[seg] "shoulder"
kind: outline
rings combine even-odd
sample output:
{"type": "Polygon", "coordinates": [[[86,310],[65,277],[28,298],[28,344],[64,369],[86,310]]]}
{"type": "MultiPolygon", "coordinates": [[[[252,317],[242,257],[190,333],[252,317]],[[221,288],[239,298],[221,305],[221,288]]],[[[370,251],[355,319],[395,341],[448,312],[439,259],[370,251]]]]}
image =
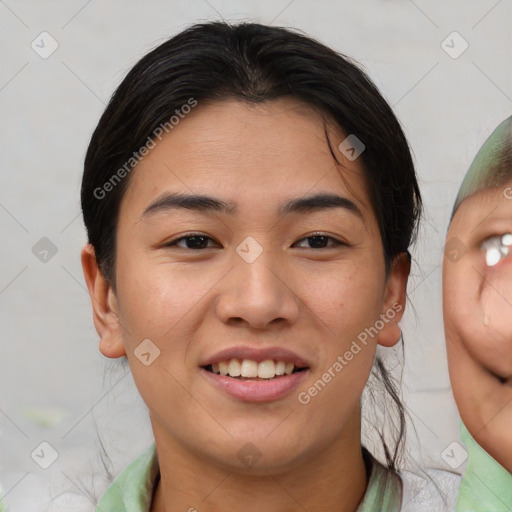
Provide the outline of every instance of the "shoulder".
{"type": "Polygon", "coordinates": [[[455,509],[455,505],[461,481],[462,475],[448,471],[436,469],[427,469],[416,473],[409,471],[404,471],[400,473],[402,484],[402,503],[401,512],[451,512],[455,509]]]}
{"type": "Polygon", "coordinates": [[[120,474],[107,489],[98,503],[96,511],[107,512],[122,510],[132,510],[134,506],[141,510],[149,510],[149,506],[151,502],[153,491],[159,475],[159,468],[157,452],[155,443],[153,443],[127,467],[120,474]]]}
{"type": "Polygon", "coordinates": [[[415,472],[403,470],[396,473],[390,470],[372,457],[372,468],[365,496],[357,512],[374,512],[378,510],[385,512],[453,512],[457,498],[461,477],[458,473],[434,469],[419,469],[415,472]]]}
{"type": "Polygon", "coordinates": [[[468,454],[468,462],[460,490],[457,508],[460,512],[474,510],[477,503],[480,510],[501,510],[507,504],[512,503],[512,475],[476,442],[461,422],[461,439],[465,446],[468,454]]]}

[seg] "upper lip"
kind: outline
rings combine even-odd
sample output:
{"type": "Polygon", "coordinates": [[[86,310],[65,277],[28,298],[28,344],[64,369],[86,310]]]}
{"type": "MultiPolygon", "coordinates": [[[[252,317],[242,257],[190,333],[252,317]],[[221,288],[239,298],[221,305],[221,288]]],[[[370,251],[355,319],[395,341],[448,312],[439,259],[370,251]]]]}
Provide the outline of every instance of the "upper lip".
{"type": "Polygon", "coordinates": [[[261,362],[266,360],[283,361],[286,363],[292,363],[299,368],[306,368],[310,366],[309,362],[291,350],[280,347],[276,347],[258,348],[246,346],[240,346],[223,349],[211,356],[205,358],[198,366],[206,366],[233,359],[237,359],[241,360],[246,359],[252,360],[257,362],[261,362]]]}

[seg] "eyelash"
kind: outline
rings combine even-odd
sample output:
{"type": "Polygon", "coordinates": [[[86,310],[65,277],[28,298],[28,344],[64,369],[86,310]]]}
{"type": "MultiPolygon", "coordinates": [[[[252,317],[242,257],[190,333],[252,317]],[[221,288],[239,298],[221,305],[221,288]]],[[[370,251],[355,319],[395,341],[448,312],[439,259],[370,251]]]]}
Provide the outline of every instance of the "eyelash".
{"type": "MultiPolygon", "coordinates": [[[[185,247],[178,245],[180,242],[189,240],[195,238],[210,240],[215,241],[210,237],[201,233],[191,233],[171,241],[165,244],[164,247],[179,247],[186,250],[190,250],[195,251],[207,249],[212,247],[201,248],[199,249],[194,249],[190,247],[185,247]]],[[[309,239],[318,238],[328,239],[331,244],[335,243],[329,247],[323,247],[319,249],[315,249],[311,247],[306,247],[314,250],[323,250],[339,246],[344,246],[348,247],[350,245],[323,233],[314,233],[305,237],[304,237],[297,241],[294,245],[298,243],[309,239]]]]}
{"type": "Polygon", "coordinates": [[[508,257],[512,249],[512,233],[506,233],[501,235],[495,235],[487,238],[480,246],[481,250],[485,252],[486,265],[490,267],[494,266],[504,259],[508,257]]]}

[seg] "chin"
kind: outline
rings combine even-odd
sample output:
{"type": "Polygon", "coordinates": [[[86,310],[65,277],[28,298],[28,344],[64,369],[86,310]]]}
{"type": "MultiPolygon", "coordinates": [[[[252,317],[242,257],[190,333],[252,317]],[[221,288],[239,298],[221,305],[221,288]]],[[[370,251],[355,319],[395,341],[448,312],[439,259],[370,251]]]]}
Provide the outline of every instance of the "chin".
{"type": "Polygon", "coordinates": [[[242,474],[267,476],[271,474],[281,474],[296,468],[299,460],[305,457],[305,446],[303,442],[299,443],[286,442],[284,439],[278,438],[271,440],[263,438],[250,440],[248,436],[239,439],[234,435],[229,447],[223,447],[210,454],[211,463],[223,467],[227,470],[242,474]]]}

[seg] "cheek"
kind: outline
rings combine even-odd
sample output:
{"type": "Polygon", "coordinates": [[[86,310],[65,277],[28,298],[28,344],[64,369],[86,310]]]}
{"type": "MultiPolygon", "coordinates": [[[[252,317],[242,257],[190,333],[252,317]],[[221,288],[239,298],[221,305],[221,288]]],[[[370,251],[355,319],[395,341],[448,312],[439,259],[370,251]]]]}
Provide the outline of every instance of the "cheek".
{"type": "Polygon", "coordinates": [[[486,267],[469,259],[463,264],[459,261],[457,269],[447,275],[446,284],[449,290],[445,297],[445,316],[448,340],[460,339],[464,347],[479,364],[500,376],[510,376],[512,372],[512,274],[509,268],[506,273],[502,269],[486,267]]]}
{"type": "Polygon", "coordinates": [[[486,333],[489,339],[494,344],[489,348],[512,364],[512,265],[509,261],[507,265],[502,265],[500,269],[494,268],[490,269],[484,283],[481,295],[481,301],[484,314],[484,324],[486,327],[486,333]]]}
{"type": "Polygon", "coordinates": [[[169,263],[150,263],[132,258],[121,263],[118,268],[117,278],[120,284],[118,291],[120,301],[121,317],[130,333],[130,337],[147,337],[162,340],[173,337],[173,331],[178,332],[191,323],[198,315],[191,315],[190,312],[200,308],[209,290],[213,289],[218,279],[216,273],[211,269],[204,271],[173,265],[169,263]]]}
{"type": "Polygon", "coordinates": [[[302,286],[302,296],[308,307],[327,329],[329,334],[329,339],[333,340],[333,349],[340,350],[351,343],[364,330],[374,325],[378,319],[382,309],[384,276],[368,267],[364,269],[353,264],[350,268],[340,268],[336,271],[317,273],[302,286]]]}
{"type": "Polygon", "coordinates": [[[168,263],[151,264],[148,258],[133,258],[119,262],[117,273],[120,314],[124,329],[123,337],[132,374],[139,393],[150,410],[157,416],[167,410],[187,410],[189,418],[203,420],[201,409],[193,400],[190,404],[190,395],[183,391],[191,386],[187,363],[188,350],[193,336],[198,330],[204,316],[202,308],[209,290],[213,288],[218,280],[210,274],[196,271],[186,271],[168,263]],[[141,351],[142,341],[150,339],[153,344],[141,351]],[[143,354],[150,352],[150,356],[144,360],[143,354]]]}
{"type": "Polygon", "coordinates": [[[512,257],[508,257],[507,260],[500,262],[496,266],[487,268],[483,279],[482,302],[484,309],[491,309],[500,319],[507,320],[507,324],[512,324],[512,257]]]}

